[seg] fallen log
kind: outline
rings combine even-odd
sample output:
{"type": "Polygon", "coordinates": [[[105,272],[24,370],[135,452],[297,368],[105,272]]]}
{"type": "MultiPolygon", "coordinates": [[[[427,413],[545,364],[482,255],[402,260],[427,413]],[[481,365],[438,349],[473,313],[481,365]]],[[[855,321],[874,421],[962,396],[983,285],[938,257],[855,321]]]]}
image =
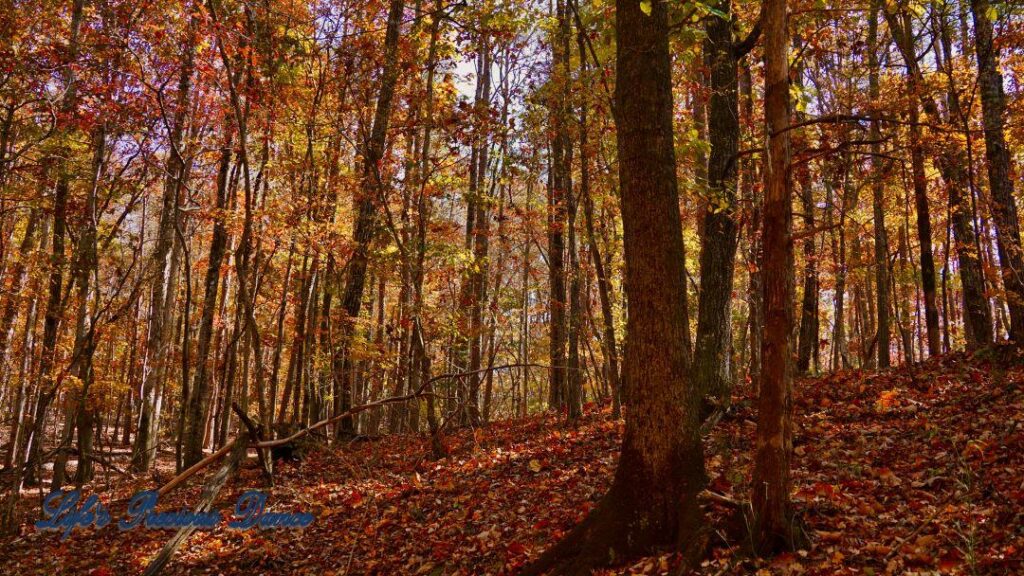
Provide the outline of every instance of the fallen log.
{"type": "Polygon", "coordinates": [[[240,441],[248,447],[263,450],[285,445],[293,442],[314,431],[368,410],[388,405],[420,398],[434,396],[433,392],[429,391],[434,383],[442,380],[460,378],[486,372],[526,366],[547,368],[546,365],[531,363],[517,363],[484,368],[479,370],[457,373],[448,373],[432,377],[425,381],[416,391],[406,395],[390,397],[357,406],[337,415],[320,421],[284,438],[252,443],[246,442],[247,434],[238,437],[178,475],[157,491],[160,496],[165,495],[194,475],[230,452],[233,445],[240,441]]]}
{"type": "MultiPolygon", "coordinates": [[[[240,436],[225,446],[230,454],[216,474],[209,479],[204,487],[201,500],[194,511],[198,512],[209,512],[218,494],[230,478],[234,475],[247,451],[247,444],[245,436],[240,436]]],[[[144,576],[155,576],[161,572],[176,551],[196,530],[196,526],[187,526],[180,529],[164,546],[147,568],[144,576]]]]}

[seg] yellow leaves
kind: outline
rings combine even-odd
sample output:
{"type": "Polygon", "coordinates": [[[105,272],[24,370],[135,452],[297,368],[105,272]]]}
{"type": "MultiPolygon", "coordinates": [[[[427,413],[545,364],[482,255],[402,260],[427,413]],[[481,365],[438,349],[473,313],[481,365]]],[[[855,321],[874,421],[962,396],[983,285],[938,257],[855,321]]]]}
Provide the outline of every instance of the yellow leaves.
{"type": "Polygon", "coordinates": [[[640,5],[640,9],[645,15],[650,16],[652,11],[652,0],[641,0],[640,5]]]}
{"type": "Polygon", "coordinates": [[[875,411],[882,413],[887,412],[895,406],[897,402],[899,394],[899,390],[888,390],[882,392],[875,404],[875,411]]]}
{"type": "Polygon", "coordinates": [[[537,473],[541,471],[542,465],[540,461],[536,459],[531,459],[528,464],[528,467],[532,472],[537,473]]]}

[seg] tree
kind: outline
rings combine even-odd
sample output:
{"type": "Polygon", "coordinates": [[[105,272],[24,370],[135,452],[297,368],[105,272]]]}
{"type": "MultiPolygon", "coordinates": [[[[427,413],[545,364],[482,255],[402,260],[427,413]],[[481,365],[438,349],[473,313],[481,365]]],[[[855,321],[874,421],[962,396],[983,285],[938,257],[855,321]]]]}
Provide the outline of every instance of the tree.
{"type": "MultiPolygon", "coordinates": [[[[884,182],[884,173],[880,145],[881,137],[877,112],[873,112],[870,123],[869,138],[872,142],[871,147],[871,179],[874,237],[874,260],[876,291],[877,332],[875,337],[877,352],[877,365],[882,369],[890,366],[889,277],[889,264],[888,241],[885,225],[884,182]]],[[[879,96],[878,19],[878,0],[872,0],[868,25],[868,56],[869,96],[876,107],[879,96]]]]}
{"type": "Polygon", "coordinates": [[[727,403],[732,381],[730,366],[732,329],[730,320],[735,258],[737,243],[736,203],[739,131],[738,88],[737,62],[750,50],[760,33],[760,23],[742,43],[734,40],[731,0],[722,0],[714,6],[720,13],[707,18],[704,57],[709,72],[708,137],[710,148],[707,170],[707,205],[703,220],[703,235],[701,239],[700,269],[701,285],[693,362],[696,385],[703,395],[711,397],[716,404],[727,403]]]}
{"type": "Polygon", "coordinates": [[[763,294],[765,326],[762,348],[762,366],[759,386],[758,415],[752,487],[754,522],[754,546],[760,553],[793,548],[796,538],[790,494],[791,480],[790,475],[792,448],[792,380],[791,337],[793,318],[793,294],[792,181],[790,169],[790,129],[789,42],[787,0],[765,0],[763,18],[765,33],[764,59],[765,71],[765,119],[767,130],[763,212],[764,272],[763,294]]]}
{"type": "Polygon", "coordinates": [[[550,569],[557,574],[588,574],[592,567],[635,556],[664,546],[680,548],[689,562],[702,553],[702,515],[697,498],[705,483],[703,455],[699,431],[699,394],[687,371],[683,343],[682,293],[685,288],[682,264],[682,235],[678,204],[672,122],[671,62],[669,54],[668,2],[661,1],[618,0],[616,6],[617,69],[615,103],[625,254],[625,277],[628,308],[624,372],[626,423],[619,462],[611,488],[585,520],[523,572],[529,575],[550,569]]]}
{"type": "Polygon", "coordinates": [[[999,50],[993,39],[993,26],[991,15],[996,12],[988,0],[971,0],[970,4],[974,23],[975,54],[978,65],[978,83],[982,107],[987,166],[992,200],[991,209],[996,226],[999,257],[1011,322],[1010,339],[1017,343],[1024,343],[1024,255],[1022,254],[1018,214],[1014,194],[1014,186],[1011,177],[1010,157],[1004,134],[1004,116],[1006,107],[1002,76],[999,71],[999,50]]]}
{"type": "MultiPolygon", "coordinates": [[[[384,48],[385,53],[378,97],[370,133],[363,146],[362,184],[356,202],[357,216],[353,232],[354,253],[348,265],[348,272],[341,300],[342,308],[347,316],[342,337],[342,349],[336,355],[340,361],[334,377],[341,384],[335,391],[335,414],[341,414],[351,407],[353,362],[350,354],[355,322],[361,310],[370,245],[376,234],[379,218],[377,203],[381,185],[380,164],[384,156],[387,133],[392,111],[392,104],[399,73],[399,59],[398,46],[404,9],[404,0],[390,0],[384,48]]],[[[337,430],[342,435],[355,433],[354,422],[351,418],[345,418],[337,430]]]]}

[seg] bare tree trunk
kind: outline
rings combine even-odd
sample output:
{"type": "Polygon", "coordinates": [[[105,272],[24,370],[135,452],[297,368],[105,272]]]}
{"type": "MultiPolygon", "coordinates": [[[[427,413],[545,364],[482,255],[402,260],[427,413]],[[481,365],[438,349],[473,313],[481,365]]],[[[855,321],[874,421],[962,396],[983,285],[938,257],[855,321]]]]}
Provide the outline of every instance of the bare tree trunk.
{"type": "Polygon", "coordinates": [[[763,8],[765,80],[765,115],[768,143],[765,175],[764,226],[764,285],[765,331],[762,347],[763,365],[759,393],[752,494],[754,518],[754,546],[761,553],[770,553],[780,549],[793,549],[797,535],[791,503],[792,399],[791,329],[793,321],[793,255],[789,132],[790,114],[787,0],[766,0],[763,8]]]}
{"type": "MultiPolygon", "coordinates": [[[[930,210],[927,192],[927,184],[921,140],[918,103],[912,99],[909,104],[911,161],[916,216],[917,234],[919,240],[921,281],[925,311],[925,318],[929,355],[936,356],[942,353],[940,339],[938,311],[936,301],[936,276],[932,245],[930,210]]],[[[908,90],[912,93],[917,92],[916,78],[908,75],[908,90]]]]}
{"type": "MultiPolygon", "coordinates": [[[[580,189],[587,235],[588,249],[591,255],[595,272],[602,316],[602,347],[604,352],[608,379],[612,390],[613,416],[617,418],[621,415],[621,390],[618,353],[615,335],[615,329],[611,298],[610,282],[603,264],[601,252],[595,232],[593,199],[591,194],[590,175],[590,161],[592,153],[589,142],[588,99],[584,94],[581,98],[579,115],[580,189]]],[[[578,1],[571,0],[577,28],[577,44],[580,57],[580,74],[585,82],[590,81],[585,40],[586,31],[580,19],[578,1]]],[[[524,355],[522,362],[528,362],[524,355]]]]}
{"type": "Polygon", "coordinates": [[[155,458],[159,431],[159,414],[158,395],[165,382],[169,359],[167,354],[173,298],[169,297],[175,291],[172,283],[176,278],[174,251],[174,235],[177,227],[179,195],[185,183],[186,165],[181,148],[183,135],[191,100],[190,96],[195,53],[194,28],[191,21],[184,40],[177,99],[169,132],[170,148],[168,156],[158,232],[151,265],[154,274],[150,297],[146,359],[143,374],[141,411],[137,436],[133,447],[132,468],[135,472],[147,472],[152,466],[155,458]]]}
{"type": "Polygon", "coordinates": [[[549,117],[552,132],[548,208],[548,241],[550,333],[549,408],[560,409],[565,407],[567,379],[566,367],[567,357],[566,313],[567,303],[565,267],[564,263],[565,245],[564,235],[567,219],[566,202],[571,193],[571,144],[568,132],[569,50],[568,17],[565,0],[557,0],[555,5],[558,28],[550,42],[552,53],[552,74],[550,80],[555,94],[552,98],[549,117]]]}
{"type": "Polygon", "coordinates": [[[731,0],[720,0],[715,6],[722,14],[708,18],[703,48],[705,65],[710,71],[710,97],[708,103],[708,139],[710,146],[707,169],[707,208],[703,218],[700,261],[700,290],[693,367],[696,386],[714,405],[728,404],[731,388],[731,305],[735,258],[738,241],[736,219],[737,159],[739,132],[737,54],[733,33],[734,22],[731,17],[731,0]]]}
{"type": "MultiPolygon", "coordinates": [[[[476,135],[477,163],[472,208],[475,212],[473,235],[473,264],[468,277],[471,292],[469,338],[470,355],[468,369],[470,373],[461,399],[464,404],[465,422],[474,426],[480,423],[480,394],[484,331],[483,311],[486,300],[489,272],[490,223],[492,194],[489,189],[487,177],[489,164],[489,144],[486,132],[476,135]]],[[[482,32],[480,40],[477,98],[475,105],[476,115],[485,115],[490,108],[492,52],[489,36],[482,32]]]]}
{"type": "MultiPolygon", "coordinates": [[[[871,143],[871,179],[874,232],[874,263],[876,290],[877,333],[876,331],[877,363],[879,368],[887,368],[890,364],[890,345],[888,240],[885,225],[884,171],[882,166],[879,123],[877,113],[873,112],[869,132],[871,143]]],[[[879,0],[872,0],[868,25],[868,46],[869,96],[873,102],[877,102],[879,95],[878,22],[879,0]]]]}

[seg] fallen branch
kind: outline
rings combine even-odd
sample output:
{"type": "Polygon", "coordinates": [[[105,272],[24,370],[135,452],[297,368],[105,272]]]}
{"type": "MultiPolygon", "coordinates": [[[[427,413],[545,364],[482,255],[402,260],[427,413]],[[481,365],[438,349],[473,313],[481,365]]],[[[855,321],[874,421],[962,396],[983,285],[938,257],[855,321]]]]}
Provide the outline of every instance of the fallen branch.
{"type": "Polygon", "coordinates": [[[248,446],[257,449],[267,449],[288,444],[316,430],[370,409],[423,397],[433,396],[432,392],[426,391],[433,383],[442,380],[460,378],[494,370],[499,370],[526,366],[547,368],[549,366],[532,363],[515,363],[458,373],[448,373],[432,377],[422,384],[415,392],[405,395],[387,398],[354,407],[342,413],[318,422],[285,438],[271,441],[265,441],[249,444],[244,442],[244,436],[238,437],[178,475],[158,490],[158,495],[163,496],[200,471],[230,452],[233,445],[240,440],[248,446]]]}
{"type": "Polygon", "coordinates": [[[723,504],[738,508],[741,508],[749,503],[737,500],[710,490],[706,489],[698,495],[702,498],[723,504]]]}
{"type": "MultiPolygon", "coordinates": [[[[231,454],[218,471],[205,485],[200,503],[196,507],[195,512],[200,513],[209,512],[218,494],[229,479],[236,471],[247,450],[246,438],[241,436],[228,443],[226,447],[231,454]]],[[[196,526],[187,526],[180,529],[164,546],[147,568],[144,576],[155,576],[161,572],[176,551],[196,530],[196,526]]]]}

